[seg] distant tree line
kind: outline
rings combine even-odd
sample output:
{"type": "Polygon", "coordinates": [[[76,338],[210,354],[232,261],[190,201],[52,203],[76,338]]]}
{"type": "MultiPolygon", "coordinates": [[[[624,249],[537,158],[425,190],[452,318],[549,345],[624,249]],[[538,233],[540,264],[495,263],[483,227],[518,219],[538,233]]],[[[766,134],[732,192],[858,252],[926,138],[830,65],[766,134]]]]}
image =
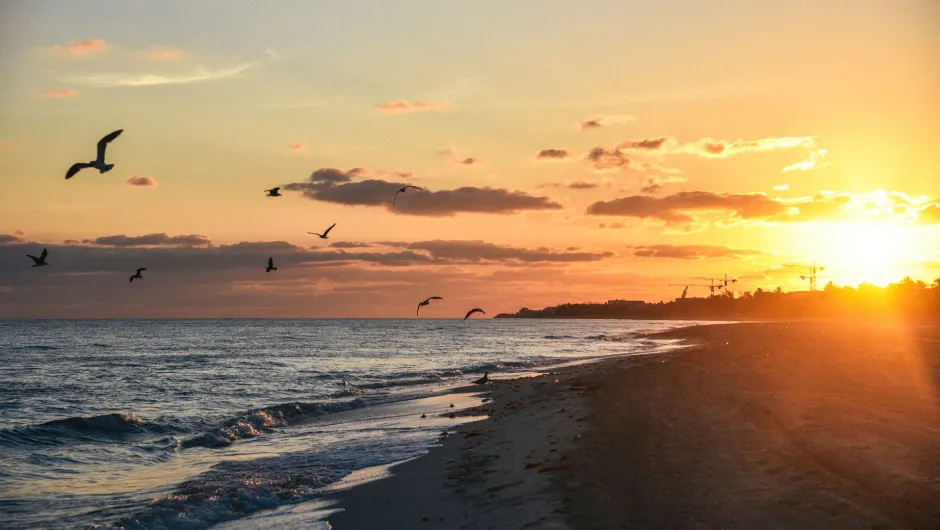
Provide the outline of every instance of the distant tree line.
{"type": "Polygon", "coordinates": [[[678,298],[670,302],[619,304],[597,303],[567,303],[538,310],[523,308],[513,314],[499,314],[496,318],[613,318],[636,319],[695,319],[804,318],[902,316],[907,317],[930,317],[940,315],[940,277],[930,284],[908,277],[884,287],[863,283],[855,287],[839,287],[830,281],[821,291],[785,292],[779,287],[772,291],[760,289],[736,293],[729,291],[703,298],[678,298]]]}

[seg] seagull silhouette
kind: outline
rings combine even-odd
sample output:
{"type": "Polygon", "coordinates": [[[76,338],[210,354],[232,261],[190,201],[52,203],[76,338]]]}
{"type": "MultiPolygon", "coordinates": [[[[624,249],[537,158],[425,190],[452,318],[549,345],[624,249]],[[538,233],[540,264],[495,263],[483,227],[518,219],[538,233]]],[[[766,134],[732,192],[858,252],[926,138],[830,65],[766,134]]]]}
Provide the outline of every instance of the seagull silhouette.
{"type": "Polygon", "coordinates": [[[426,299],[418,304],[417,308],[416,317],[420,312],[421,307],[429,305],[431,300],[443,300],[443,298],[438,296],[433,296],[426,299]]]}
{"type": "Polygon", "coordinates": [[[322,239],[328,239],[328,235],[331,230],[336,226],[336,223],[335,223],[325,230],[323,234],[316,233],[312,232],[308,232],[308,234],[315,235],[319,236],[322,239]]]}
{"type": "Polygon", "coordinates": [[[485,375],[481,378],[474,381],[473,382],[474,384],[478,384],[480,385],[485,384],[489,381],[488,378],[488,372],[485,372],[485,375]]]}
{"type": "Polygon", "coordinates": [[[282,196],[279,192],[280,187],[276,187],[268,190],[263,190],[268,194],[265,196],[270,197],[280,197],[282,196]]]}
{"type": "Polygon", "coordinates": [[[266,272],[271,272],[273,269],[274,271],[279,270],[274,266],[273,261],[273,257],[269,257],[268,264],[266,270],[266,272]]]}
{"type": "Polygon", "coordinates": [[[106,173],[112,169],[114,165],[105,163],[105,153],[108,144],[122,133],[124,129],[119,129],[103,137],[97,144],[97,158],[87,163],[75,163],[69,169],[66,174],[65,179],[69,179],[74,176],[83,169],[90,168],[96,169],[101,173],[106,173]]]}
{"type": "Polygon", "coordinates": [[[403,193],[407,191],[408,188],[411,188],[419,190],[423,190],[423,188],[417,186],[409,185],[405,185],[397,191],[393,200],[393,207],[395,206],[395,202],[399,193],[403,193]]]}
{"type": "Polygon", "coordinates": [[[131,283],[136,279],[143,279],[141,274],[143,270],[144,271],[148,269],[144,268],[138,268],[135,274],[130,277],[130,281],[131,283]]]}
{"type": "Polygon", "coordinates": [[[478,312],[483,314],[485,315],[486,314],[482,309],[478,308],[474,308],[467,312],[467,313],[464,318],[464,320],[468,319],[473,314],[478,312]]]}
{"type": "Polygon", "coordinates": [[[46,248],[44,248],[39,258],[32,255],[27,254],[27,257],[31,258],[34,262],[33,267],[40,267],[50,265],[46,261],[47,256],[48,252],[46,248]]]}

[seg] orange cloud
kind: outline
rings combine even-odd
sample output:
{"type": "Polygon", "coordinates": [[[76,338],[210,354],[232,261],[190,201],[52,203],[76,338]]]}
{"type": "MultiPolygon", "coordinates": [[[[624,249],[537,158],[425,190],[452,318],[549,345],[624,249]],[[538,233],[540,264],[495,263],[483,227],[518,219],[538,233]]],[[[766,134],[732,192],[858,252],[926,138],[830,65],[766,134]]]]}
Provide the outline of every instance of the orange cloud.
{"type": "Polygon", "coordinates": [[[425,101],[411,102],[404,100],[398,100],[382,103],[377,108],[378,111],[384,113],[401,113],[421,111],[445,111],[452,108],[452,104],[448,102],[425,101]]]}
{"type": "Polygon", "coordinates": [[[301,153],[306,152],[307,148],[307,144],[304,142],[296,142],[298,143],[294,143],[291,147],[291,152],[294,153],[301,153]]]}
{"type": "Polygon", "coordinates": [[[52,52],[61,55],[71,57],[86,57],[101,53],[109,49],[109,45],[102,39],[91,39],[82,41],[72,41],[65,45],[55,45],[51,47],[52,52]]]}
{"type": "Polygon", "coordinates": [[[604,171],[618,169],[629,169],[633,160],[616,149],[608,150],[600,147],[596,147],[589,152],[587,159],[593,164],[595,169],[599,171],[604,171]]]}
{"type": "Polygon", "coordinates": [[[50,90],[42,92],[40,95],[42,98],[51,99],[56,99],[71,98],[77,96],[79,93],[79,91],[72,89],[63,89],[59,90],[50,90]]]}
{"type": "Polygon", "coordinates": [[[628,123],[637,120],[633,117],[628,115],[599,115],[594,117],[586,118],[579,123],[582,130],[599,128],[608,126],[628,123]]]}
{"type": "Polygon", "coordinates": [[[754,140],[738,140],[730,141],[705,138],[687,144],[679,150],[683,152],[710,158],[722,158],[746,152],[758,152],[779,149],[806,148],[813,148],[817,145],[812,137],[772,137],[754,140]]]}
{"type": "Polygon", "coordinates": [[[126,183],[128,186],[135,187],[153,187],[157,186],[156,180],[151,177],[147,176],[140,175],[136,175],[127,180],[126,183]]]}
{"type": "Polygon", "coordinates": [[[807,170],[815,168],[818,162],[820,166],[827,165],[824,159],[827,153],[827,149],[821,149],[810,152],[810,156],[808,160],[800,162],[787,166],[782,169],[782,172],[786,172],[796,170],[807,170]]]}
{"type": "Polygon", "coordinates": [[[652,175],[642,180],[641,183],[644,186],[640,189],[644,193],[653,194],[662,189],[665,185],[685,182],[686,178],[675,176],[662,176],[652,175]]]}
{"type": "Polygon", "coordinates": [[[763,251],[751,249],[739,249],[717,245],[679,245],[659,244],[661,245],[637,246],[634,250],[634,256],[640,257],[657,258],[682,259],[725,258],[732,259],[740,259],[744,257],[764,254],[763,251]]]}
{"type": "Polygon", "coordinates": [[[568,159],[572,157],[574,153],[565,149],[550,148],[541,150],[536,156],[536,159],[541,160],[552,160],[559,161],[568,159]]]}
{"type": "Polygon", "coordinates": [[[183,50],[170,47],[154,49],[148,52],[148,57],[153,60],[177,60],[184,54],[183,50]]]}
{"type": "Polygon", "coordinates": [[[632,139],[621,143],[617,148],[621,150],[650,150],[652,151],[661,150],[667,142],[672,139],[669,137],[660,137],[658,138],[632,139]]]}

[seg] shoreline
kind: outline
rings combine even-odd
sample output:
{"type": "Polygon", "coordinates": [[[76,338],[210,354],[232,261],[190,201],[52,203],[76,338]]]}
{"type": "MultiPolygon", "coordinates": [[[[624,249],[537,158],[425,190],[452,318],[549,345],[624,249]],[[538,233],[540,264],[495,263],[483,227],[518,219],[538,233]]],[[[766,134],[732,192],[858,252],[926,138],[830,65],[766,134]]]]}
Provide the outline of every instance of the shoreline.
{"type": "Polygon", "coordinates": [[[685,340],[683,348],[654,354],[606,358],[523,379],[498,380],[486,387],[462,387],[459,392],[487,391],[479,405],[461,414],[490,416],[458,427],[425,455],[393,467],[390,476],[327,496],[337,511],[325,517],[333,529],[408,528],[694,528],[809,527],[940,528],[940,421],[940,333],[933,327],[866,326],[813,322],[764,323],[691,326],[647,336],[685,340]]]}

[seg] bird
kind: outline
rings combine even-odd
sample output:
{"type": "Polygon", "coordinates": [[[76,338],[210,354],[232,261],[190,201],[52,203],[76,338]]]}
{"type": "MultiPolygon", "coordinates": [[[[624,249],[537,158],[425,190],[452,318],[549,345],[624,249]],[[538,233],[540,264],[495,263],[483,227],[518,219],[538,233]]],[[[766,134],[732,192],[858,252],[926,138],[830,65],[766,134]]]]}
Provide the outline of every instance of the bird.
{"type": "Polygon", "coordinates": [[[478,385],[486,384],[488,381],[488,372],[485,372],[485,375],[481,378],[474,381],[472,382],[475,384],[480,384],[478,385]]]}
{"type": "Polygon", "coordinates": [[[276,271],[277,267],[274,266],[273,261],[273,257],[269,257],[268,264],[266,270],[266,272],[271,272],[272,270],[276,271]]]}
{"type": "Polygon", "coordinates": [[[471,315],[478,312],[483,314],[485,315],[486,314],[482,309],[478,308],[474,308],[467,312],[467,313],[464,318],[464,320],[468,319],[471,315]]]}
{"type": "Polygon", "coordinates": [[[280,187],[276,187],[267,190],[263,190],[268,194],[265,196],[270,197],[280,197],[282,196],[279,192],[280,187]]]}
{"type": "Polygon", "coordinates": [[[336,226],[336,223],[335,223],[325,230],[323,234],[316,233],[312,232],[308,232],[308,234],[315,235],[319,236],[322,239],[328,239],[328,235],[331,230],[336,226]]]}
{"type": "Polygon", "coordinates": [[[87,163],[76,163],[71,166],[67,172],[65,177],[66,181],[74,176],[83,169],[90,168],[96,169],[101,173],[105,173],[109,171],[113,168],[114,164],[105,164],[105,153],[108,144],[122,133],[124,129],[119,129],[103,137],[97,144],[97,158],[87,163]]]}
{"type": "Polygon", "coordinates": [[[431,300],[443,300],[443,298],[439,296],[433,296],[426,299],[418,304],[417,309],[416,316],[419,314],[421,307],[429,305],[431,300]]]}
{"type": "Polygon", "coordinates": [[[146,270],[148,269],[145,268],[138,268],[135,274],[130,277],[130,281],[131,283],[136,279],[143,279],[141,273],[146,270]]]}
{"type": "Polygon", "coordinates": [[[50,265],[46,261],[47,255],[48,257],[48,252],[46,248],[44,248],[39,258],[29,254],[26,255],[34,261],[33,267],[40,267],[50,265]]]}
{"type": "Polygon", "coordinates": [[[419,190],[423,190],[423,188],[417,186],[409,185],[405,185],[397,191],[393,200],[393,208],[398,197],[396,196],[400,193],[406,192],[407,188],[411,188],[419,190]]]}

